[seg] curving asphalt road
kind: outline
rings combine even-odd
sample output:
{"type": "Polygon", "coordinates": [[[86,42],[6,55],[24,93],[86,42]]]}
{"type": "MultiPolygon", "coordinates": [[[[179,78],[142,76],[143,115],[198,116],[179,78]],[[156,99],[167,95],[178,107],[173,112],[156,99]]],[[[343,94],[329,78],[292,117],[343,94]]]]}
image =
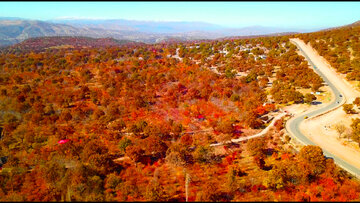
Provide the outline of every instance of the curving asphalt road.
{"type": "MultiPolygon", "coordinates": [[[[335,95],[335,99],[329,104],[319,109],[309,112],[304,113],[298,116],[294,117],[287,122],[286,127],[287,130],[290,134],[290,136],[296,139],[305,145],[317,145],[309,139],[300,131],[299,126],[302,121],[304,121],[304,117],[307,116],[310,118],[317,115],[322,114],[328,111],[341,106],[346,100],[343,95],[329,79],[318,69],[309,57],[300,47],[295,40],[290,39],[291,42],[296,45],[303,54],[308,62],[312,65],[317,74],[319,74],[323,79],[329,86],[335,95]]],[[[334,155],[328,152],[326,149],[322,148],[325,156],[334,160],[334,162],[347,171],[359,178],[360,176],[360,169],[354,166],[334,155]]]]}

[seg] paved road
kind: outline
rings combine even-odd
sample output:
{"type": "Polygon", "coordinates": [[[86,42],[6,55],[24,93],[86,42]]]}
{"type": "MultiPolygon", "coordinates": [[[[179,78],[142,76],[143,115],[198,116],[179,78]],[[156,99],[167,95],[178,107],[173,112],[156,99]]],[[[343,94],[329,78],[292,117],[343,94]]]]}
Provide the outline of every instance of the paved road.
{"type": "MultiPolygon", "coordinates": [[[[301,47],[295,41],[290,39],[290,41],[298,47],[305,57],[308,62],[312,65],[314,69],[323,79],[329,86],[335,95],[335,99],[329,104],[322,108],[309,112],[304,113],[289,120],[286,125],[286,128],[292,137],[298,140],[305,145],[316,145],[301,132],[299,128],[300,123],[303,121],[305,116],[308,116],[310,120],[310,118],[317,115],[322,114],[330,110],[338,107],[342,105],[346,100],[343,95],[329,79],[319,70],[301,47]]],[[[322,148],[323,152],[326,157],[334,159],[335,163],[337,164],[347,171],[356,176],[360,178],[360,169],[354,166],[334,155],[328,152],[326,149],[322,148]]]]}

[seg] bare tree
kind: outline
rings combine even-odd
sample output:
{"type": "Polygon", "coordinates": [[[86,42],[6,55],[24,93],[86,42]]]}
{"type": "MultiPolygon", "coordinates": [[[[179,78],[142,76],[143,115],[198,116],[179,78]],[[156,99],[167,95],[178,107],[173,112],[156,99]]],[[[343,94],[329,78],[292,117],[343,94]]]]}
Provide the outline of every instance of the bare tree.
{"type": "Polygon", "coordinates": [[[337,124],[333,127],[335,127],[335,129],[339,135],[339,138],[341,138],[341,135],[345,132],[346,128],[344,124],[337,124]]]}
{"type": "Polygon", "coordinates": [[[347,138],[348,140],[349,142],[352,136],[352,132],[351,129],[346,129],[345,131],[344,138],[347,138]]]}

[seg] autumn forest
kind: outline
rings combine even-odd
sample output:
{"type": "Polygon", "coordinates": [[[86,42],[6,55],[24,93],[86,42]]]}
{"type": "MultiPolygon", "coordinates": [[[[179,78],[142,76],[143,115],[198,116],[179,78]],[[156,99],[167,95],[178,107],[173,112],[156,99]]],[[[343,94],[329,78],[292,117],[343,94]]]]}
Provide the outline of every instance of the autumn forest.
{"type": "MultiPolygon", "coordinates": [[[[287,105],[309,103],[316,100],[316,96],[302,91],[321,92],[324,85],[322,78],[315,73],[303,56],[298,54],[298,48],[288,40],[297,37],[309,43],[340,72],[345,73],[348,80],[360,80],[360,60],[349,60],[360,57],[359,27],[292,35],[213,40],[173,41],[153,44],[121,42],[108,39],[100,40],[78,37],[61,37],[35,38],[2,49],[0,55],[0,122],[1,126],[0,153],[2,167],[0,171],[0,201],[360,201],[360,181],[336,165],[332,159],[325,157],[320,147],[308,145],[298,149],[292,145],[292,138],[287,135],[285,124],[289,114],[276,121],[265,135],[237,142],[227,142],[233,139],[244,138],[259,133],[268,126],[273,118],[281,113],[279,108],[287,105]]],[[[354,125],[354,133],[360,135],[360,130],[354,125]]]]}

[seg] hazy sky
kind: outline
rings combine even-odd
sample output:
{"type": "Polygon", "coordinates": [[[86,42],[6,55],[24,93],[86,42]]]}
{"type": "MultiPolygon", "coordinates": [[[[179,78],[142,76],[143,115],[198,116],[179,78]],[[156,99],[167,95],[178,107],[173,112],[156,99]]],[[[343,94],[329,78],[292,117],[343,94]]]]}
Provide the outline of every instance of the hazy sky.
{"type": "Polygon", "coordinates": [[[285,2],[281,1],[277,2],[219,2],[164,2],[160,1],[150,2],[85,2],[81,1],[75,2],[58,2],[0,2],[0,17],[17,17],[42,20],[48,20],[62,18],[84,18],[107,19],[149,20],[162,21],[199,21],[212,23],[225,26],[236,27],[251,26],[255,25],[275,27],[310,28],[317,28],[330,27],[353,23],[360,19],[360,2],[325,2],[321,1],[317,2],[285,2]]]}

